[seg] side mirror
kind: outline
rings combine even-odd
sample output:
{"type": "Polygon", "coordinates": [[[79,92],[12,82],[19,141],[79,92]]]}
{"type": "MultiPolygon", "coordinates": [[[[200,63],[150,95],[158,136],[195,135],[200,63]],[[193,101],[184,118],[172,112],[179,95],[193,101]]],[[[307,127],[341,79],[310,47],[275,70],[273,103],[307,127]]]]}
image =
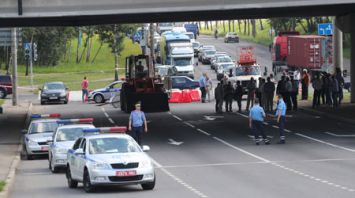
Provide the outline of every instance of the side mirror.
{"type": "Polygon", "coordinates": [[[69,89],[70,88],[66,87],[65,90],[68,91],[69,89]]]}
{"type": "Polygon", "coordinates": [[[74,151],[75,156],[76,155],[84,155],[85,154],[83,150],[83,149],[80,148],[74,151]]]}
{"type": "Polygon", "coordinates": [[[143,145],[142,148],[143,152],[147,152],[150,151],[150,147],[146,145],[143,145]]]}
{"type": "Polygon", "coordinates": [[[20,132],[23,134],[27,134],[28,130],[26,129],[24,129],[20,132]]]}

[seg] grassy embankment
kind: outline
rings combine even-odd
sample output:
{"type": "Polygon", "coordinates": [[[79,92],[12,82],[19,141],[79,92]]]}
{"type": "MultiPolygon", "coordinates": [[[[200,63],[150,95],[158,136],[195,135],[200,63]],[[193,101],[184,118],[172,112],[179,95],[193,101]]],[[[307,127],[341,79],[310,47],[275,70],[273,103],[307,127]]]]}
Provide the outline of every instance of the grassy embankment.
{"type": "Polygon", "coordinates": [[[0,181],[0,192],[2,192],[6,184],[4,181],[0,181]]]}
{"type": "MultiPolygon", "coordinates": [[[[34,65],[34,79],[33,79],[35,87],[41,86],[44,82],[51,81],[64,81],[70,90],[80,90],[80,82],[84,76],[87,76],[90,82],[90,89],[102,87],[114,80],[114,56],[111,52],[111,48],[106,44],[104,44],[94,63],[90,63],[100,45],[99,36],[95,36],[92,43],[91,56],[90,60],[87,64],[85,60],[86,57],[86,53],[84,53],[82,62],[78,64],[76,62],[76,55],[77,41],[75,38],[72,42],[70,57],[70,61],[61,60],[61,62],[56,66],[38,66],[34,65]]],[[[119,65],[120,69],[119,72],[120,76],[123,76],[124,70],[125,58],[130,55],[134,54],[138,54],[141,52],[139,44],[133,44],[130,39],[126,38],[123,44],[124,48],[119,59],[119,65]]],[[[19,86],[30,86],[30,77],[24,75],[26,69],[24,65],[18,65],[19,86]]],[[[84,48],[83,43],[79,51],[79,58],[84,48]]],[[[82,41],[85,42],[85,36],[82,41]]]]}

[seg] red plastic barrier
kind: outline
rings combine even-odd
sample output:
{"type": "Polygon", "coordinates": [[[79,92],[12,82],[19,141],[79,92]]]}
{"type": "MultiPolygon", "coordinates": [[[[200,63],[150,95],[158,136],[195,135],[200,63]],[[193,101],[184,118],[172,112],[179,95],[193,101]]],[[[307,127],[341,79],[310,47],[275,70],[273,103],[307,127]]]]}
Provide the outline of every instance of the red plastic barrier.
{"type": "Polygon", "coordinates": [[[192,89],[190,92],[190,94],[192,102],[197,102],[201,101],[201,95],[199,90],[197,89],[192,89]]]}
{"type": "Polygon", "coordinates": [[[182,98],[181,103],[191,103],[192,101],[191,95],[191,91],[188,89],[186,89],[182,91],[182,98]]]}
{"type": "Polygon", "coordinates": [[[180,103],[182,99],[182,91],[177,89],[173,89],[171,92],[170,99],[169,98],[169,103],[180,103]]]}

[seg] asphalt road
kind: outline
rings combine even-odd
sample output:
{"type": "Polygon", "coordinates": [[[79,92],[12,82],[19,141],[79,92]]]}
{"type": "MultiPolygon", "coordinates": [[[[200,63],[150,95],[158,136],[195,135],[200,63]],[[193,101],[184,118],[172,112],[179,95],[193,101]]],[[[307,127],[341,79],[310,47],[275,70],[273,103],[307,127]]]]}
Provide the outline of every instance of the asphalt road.
{"type": "MultiPolygon", "coordinates": [[[[232,113],[214,114],[214,103],[195,103],[191,104],[171,104],[171,112],[146,114],[149,122],[149,132],[143,136],[144,143],[152,148],[149,154],[156,162],[157,183],[154,191],[144,191],[138,186],[101,188],[98,192],[91,194],[85,193],[80,185],[78,189],[68,189],[64,173],[52,174],[48,168],[48,162],[44,157],[30,161],[23,160],[18,167],[15,184],[10,195],[11,198],[26,198],[30,195],[37,198],[58,197],[132,197],[136,198],[143,197],[147,198],[202,197],[220,198],[241,197],[292,198],[305,197],[332,197],[353,198],[355,194],[355,173],[352,169],[355,165],[355,126],[333,121],[321,116],[308,114],[301,111],[290,115],[287,119],[287,144],[283,145],[275,144],[278,140],[278,131],[273,120],[267,120],[265,128],[271,140],[272,145],[264,145],[256,146],[252,140],[247,118],[245,114],[232,113]]],[[[40,107],[37,100],[33,109],[37,113],[61,113],[67,118],[94,117],[96,126],[103,126],[126,125],[128,121],[128,115],[114,109],[109,105],[100,106],[93,104],[71,103],[67,105],[48,105],[40,107]]],[[[212,76],[208,66],[201,65],[196,68],[197,74],[207,71],[212,76]]],[[[228,45],[230,53],[234,50],[233,45],[228,45]]],[[[215,44],[222,47],[227,44],[215,44]]]]}

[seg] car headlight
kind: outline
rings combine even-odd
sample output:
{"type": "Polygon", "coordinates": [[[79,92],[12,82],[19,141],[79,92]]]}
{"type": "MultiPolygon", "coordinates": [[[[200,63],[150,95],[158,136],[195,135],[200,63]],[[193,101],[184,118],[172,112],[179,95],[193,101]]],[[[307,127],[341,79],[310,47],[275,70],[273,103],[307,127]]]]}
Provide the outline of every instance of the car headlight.
{"type": "Polygon", "coordinates": [[[48,95],[44,93],[41,93],[42,98],[43,97],[46,97],[48,95]]]}
{"type": "Polygon", "coordinates": [[[66,154],[67,153],[67,149],[61,148],[56,148],[55,151],[56,153],[61,154],[66,154]]]}
{"type": "Polygon", "coordinates": [[[145,160],[141,162],[140,161],[139,166],[141,168],[147,168],[152,166],[152,164],[150,160],[145,160]]]}
{"type": "Polygon", "coordinates": [[[60,97],[65,97],[66,95],[65,91],[64,93],[60,93],[60,97]]]}
{"type": "Polygon", "coordinates": [[[37,142],[30,139],[26,138],[27,141],[29,146],[38,146],[38,143],[37,142]]]}
{"type": "Polygon", "coordinates": [[[111,168],[110,165],[109,165],[105,163],[98,162],[94,162],[92,165],[92,168],[95,169],[100,169],[101,170],[106,169],[110,169],[111,168]]]}

